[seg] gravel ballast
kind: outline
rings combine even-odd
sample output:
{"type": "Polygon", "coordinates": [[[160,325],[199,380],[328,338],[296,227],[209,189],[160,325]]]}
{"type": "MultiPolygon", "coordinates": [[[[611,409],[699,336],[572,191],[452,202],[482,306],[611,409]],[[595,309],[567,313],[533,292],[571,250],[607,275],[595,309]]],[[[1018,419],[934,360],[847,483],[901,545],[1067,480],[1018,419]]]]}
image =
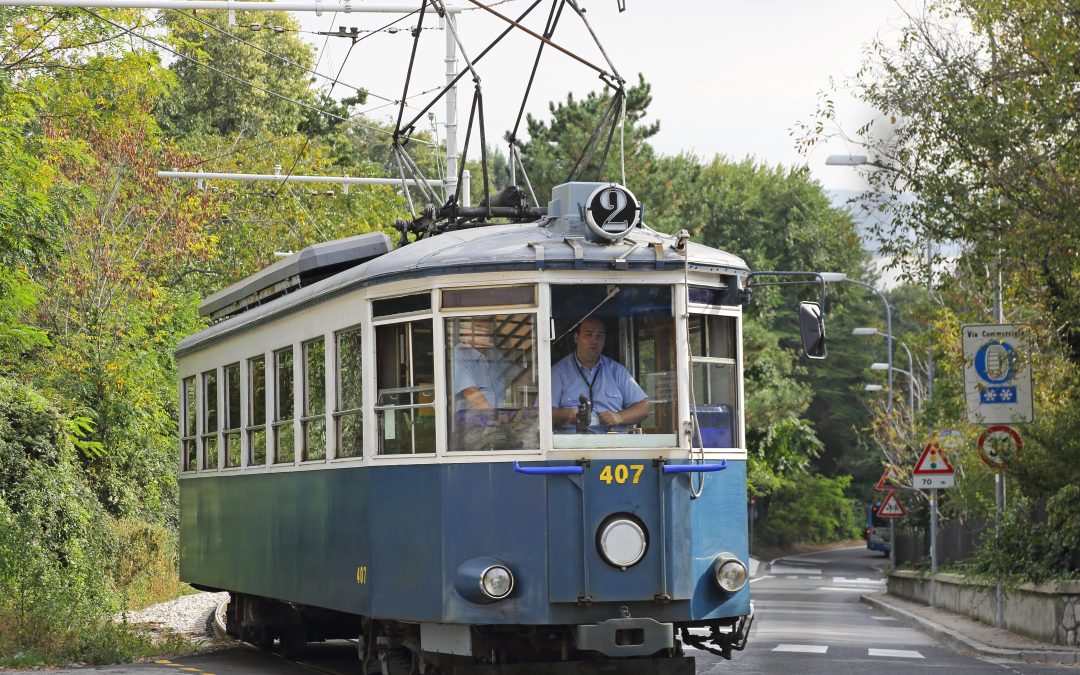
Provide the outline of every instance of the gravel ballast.
{"type": "Polygon", "coordinates": [[[201,592],[183,596],[136,611],[127,612],[127,622],[171,630],[196,640],[213,638],[213,615],[218,606],[230,598],[227,592],[201,592]]]}

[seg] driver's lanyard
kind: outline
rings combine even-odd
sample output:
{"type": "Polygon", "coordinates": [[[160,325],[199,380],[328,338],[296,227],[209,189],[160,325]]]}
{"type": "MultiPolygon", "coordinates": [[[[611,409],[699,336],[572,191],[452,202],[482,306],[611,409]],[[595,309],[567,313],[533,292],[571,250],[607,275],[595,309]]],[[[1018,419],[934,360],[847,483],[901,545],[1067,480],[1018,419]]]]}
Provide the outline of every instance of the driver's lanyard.
{"type": "Polygon", "coordinates": [[[593,387],[600,373],[602,363],[602,359],[598,360],[595,370],[592,377],[592,381],[589,381],[586,377],[585,373],[575,354],[574,357],[574,363],[579,375],[588,388],[589,395],[588,400],[590,404],[594,404],[593,393],[593,387]]]}

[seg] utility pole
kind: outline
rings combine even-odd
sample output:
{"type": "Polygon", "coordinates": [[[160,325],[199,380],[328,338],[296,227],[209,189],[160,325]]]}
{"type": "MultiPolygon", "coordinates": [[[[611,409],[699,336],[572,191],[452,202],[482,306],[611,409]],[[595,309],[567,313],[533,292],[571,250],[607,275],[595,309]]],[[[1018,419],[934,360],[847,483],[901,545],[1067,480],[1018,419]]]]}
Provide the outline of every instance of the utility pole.
{"type": "MultiPolygon", "coordinates": [[[[995,560],[1000,570],[1001,560],[1000,544],[1002,515],[1005,507],[1005,479],[1002,466],[995,472],[995,560]]],[[[994,314],[995,322],[999,324],[1004,323],[1004,316],[1002,294],[1002,272],[1001,251],[997,251],[996,268],[994,279],[994,314]]],[[[997,576],[995,587],[995,626],[1001,628],[1005,626],[1004,615],[1004,598],[1000,571],[997,576]]]]}

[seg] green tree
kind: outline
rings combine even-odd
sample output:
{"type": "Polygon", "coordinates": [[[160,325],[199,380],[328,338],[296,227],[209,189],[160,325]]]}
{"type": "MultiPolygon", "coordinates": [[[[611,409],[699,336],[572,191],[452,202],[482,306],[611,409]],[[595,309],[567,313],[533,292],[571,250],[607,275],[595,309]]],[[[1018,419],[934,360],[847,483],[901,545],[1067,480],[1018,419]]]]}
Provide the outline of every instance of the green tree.
{"type": "MultiPolygon", "coordinates": [[[[886,249],[913,278],[928,277],[919,249],[928,239],[960,250],[946,273],[936,268],[933,303],[922,305],[938,368],[933,401],[923,414],[923,429],[946,425],[961,428],[972,442],[981,429],[965,423],[962,377],[964,362],[956,339],[960,324],[994,321],[993,280],[1001,270],[1003,303],[1014,320],[1028,322],[1034,349],[1024,366],[1033,372],[1037,419],[1025,428],[1025,452],[1008,468],[1015,521],[1037,523],[1048,520],[1049,504],[1068,505],[1076,499],[1069,486],[1080,482],[1076,461],[1080,444],[1074,432],[1080,355],[1080,328],[1075,319],[1080,309],[1080,232],[1074,224],[1080,211],[1076,89],[1080,82],[1075,57],[1080,45],[1075,6],[1058,0],[940,0],[909,20],[895,43],[878,41],[867,52],[864,65],[850,84],[858,96],[881,113],[878,119],[851,133],[836,127],[834,109],[827,103],[807,128],[804,144],[813,145],[829,135],[846,135],[851,143],[863,145],[871,163],[865,174],[872,191],[863,197],[864,208],[885,213],[879,228],[886,249]]],[[[1036,527],[1016,545],[1017,570],[1054,568],[1058,573],[1080,570],[1080,561],[1053,552],[1078,538],[1080,519],[1055,512],[1053,527],[1036,527]]],[[[985,512],[993,503],[990,486],[972,451],[960,451],[957,461],[971,478],[969,486],[951,492],[945,512],[985,512]]]]}
{"type": "MultiPolygon", "coordinates": [[[[612,94],[591,92],[582,100],[576,100],[571,93],[563,103],[549,103],[550,119],[549,123],[528,114],[526,120],[527,141],[516,139],[519,154],[538,198],[544,204],[553,187],[567,181],[580,157],[582,162],[579,180],[614,180],[620,182],[620,132],[616,128],[605,163],[601,166],[610,127],[604,128],[596,152],[583,157],[588,141],[600,124],[612,100],[612,94]]],[[[651,86],[639,75],[638,83],[626,89],[624,142],[627,173],[626,184],[632,189],[647,182],[655,155],[647,141],[659,131],[659,122],[644,122],[651,97],[651,86]]]]}
{"type": "Polygon", "coordinates": [[[181,136],[209,134],[233,138],[260,138],[295,133],[301,124],[310,120],[309,111],[319,100],[308,76],[313,64],[313,48],[298,36],[299,23],[286,12],[245,12],[242,19],[245,24],[257,24],[266,28],[257,32],[245,31],[242,44],[233,38],[226,16],[220,12],[194,15],[179,11],[167,11],[163,15],[170,43],[186,58],[179,58],[170,66],[178,81],[177,93],[161,102],[161,125],[171,134],[181,136]],[[285,28],[284,32],[273,31],[274,26],[285,28]]]}

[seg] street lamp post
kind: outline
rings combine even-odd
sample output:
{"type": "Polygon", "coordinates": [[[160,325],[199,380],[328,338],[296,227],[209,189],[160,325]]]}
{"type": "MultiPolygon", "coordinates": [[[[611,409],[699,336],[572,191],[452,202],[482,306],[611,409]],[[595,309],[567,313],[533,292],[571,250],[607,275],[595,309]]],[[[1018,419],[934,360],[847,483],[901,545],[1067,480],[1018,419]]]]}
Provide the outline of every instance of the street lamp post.
{"type": "MultiPolygon", "coordinates": [[[[887,340],[887,411],[890,419],[892,415],[893,387],[893,337],[891,319],[891,306],[882,292],[873,286],[864,282],[849,278],[843,273],[821,273],[820,277],[822,281],[830,283],[847,282],[863,287],[875,293],[883,303],[885,308],[886,328],[885,336],[887,340]]],[[[890,540],[889,555],[891,568],[895,569],[896,565],[895,536],[895,519],[890,519],[890,540]]]]}
{"type": "MultiPolygon", "coordinates": [[[[827,156],[825,164],[829,166],[844,166],[853,167],[866,166],[894,172],[896,168],[869,159],[866,155],[856,154],[845,155],[835,154],[827,156]]],[[[932,267],[933,263],[932,242],[928,234],[926,240],[927,290],[928,300],[932,300],[933,272],[932,267]]],[[[926,371],[927,375],[926,390],[926,398],[932,398],[933,393],[934,375],[933,344],[928,346],[926,371]]]]}
{"type": "MultiPolygon", "coordinates": [[[[923,401],[930,396],[929,391],[924,391],[922,385],[916,377],[913,365],[913,357],[911,351],[903,340],[896,340],[897,344],[904,349],[908,360],[909,368],[907,372],[899,368],[893,368],[898,372],[907,374],[914,387],[914,394],[918,401],[920,409],[923,401]]],[[[874,328],[866,327],[854,328],[851,334],[856,336],[875,335],[884,337],[888,337],[888,335],[874,328]]],[[[882,367],[877,370],[883,370],[886,368],[882,367]]]]}
{"type": "Polygon", "coordinates": [[[870,284],[849,278],[844,273],[822,273],[821,277],[823,281],[831,283],[846,282],[861,286],[875,293],[883,303],[885,308],[886,328],[884,335],[887,340],[887,387],[888,391],[887,410],[891,417],[892,412],[893,390],[893,336],[891,324],[891,316],[892,312],[890,304],[882,292],[870,284]]]}

